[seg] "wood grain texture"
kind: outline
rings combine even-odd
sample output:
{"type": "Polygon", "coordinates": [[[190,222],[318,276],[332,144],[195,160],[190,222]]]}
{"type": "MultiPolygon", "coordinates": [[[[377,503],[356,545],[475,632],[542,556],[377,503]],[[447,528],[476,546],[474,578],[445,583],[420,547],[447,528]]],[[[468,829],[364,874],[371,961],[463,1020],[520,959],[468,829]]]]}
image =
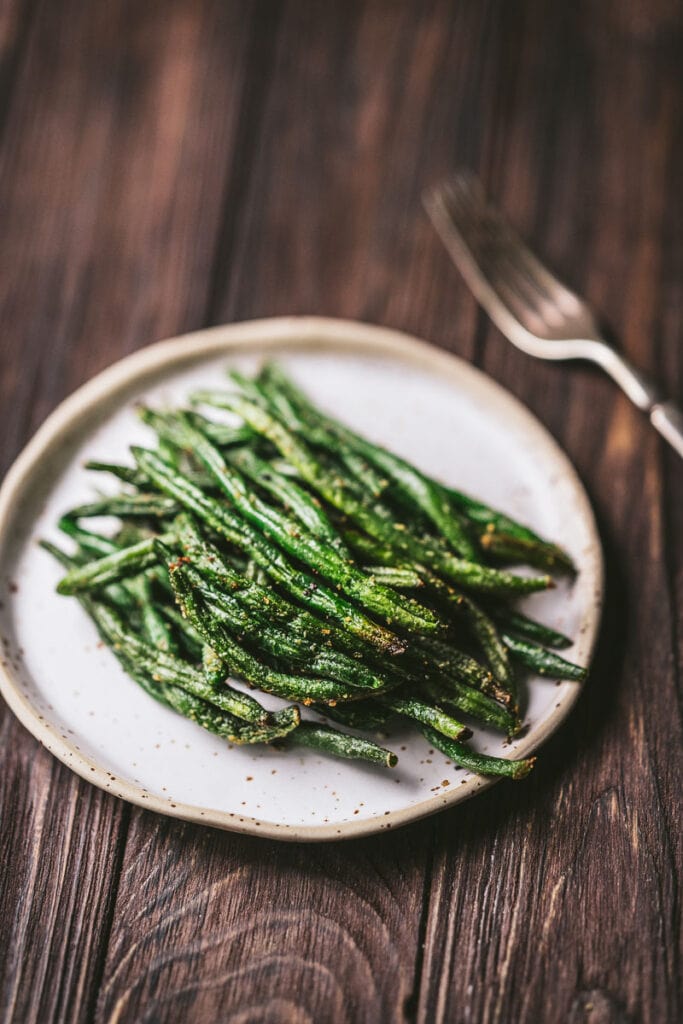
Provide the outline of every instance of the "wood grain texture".
{"type": "MultiPolygon", "coordinates": [[[[205,314],[214,250],[218,243],[221,202],[239,114],[242,63],[249,45],[249,24],[220,4],[181,3],[84,5],[44,4],[30,22],[24,58],[10,97],[0,172],[0,206],[4,212],[0,296],[4,331],[0,339],[3,457],[5,467],[51,408],[68,392],[116,357],[154,338],[188,329],[205,314]],[[202,122],[209,97],[221,108],[200,148],[189,127],[202,122]]],[[[100,981],[130,810],[70,774],[29,737],[2,704],[0,835],[4,866],[0,895],[3,926],[0,1017],[16,1021],[83,1020],[90,1018],[100,981]]]]}
{"type": "Polygon", "coordinates": [[[426,836],[415,830],[404,830],[400,835],[339,846],[284,845],[248,837],[221,835],[175,822],[163,822],[144,812],[134,811],[97,1015],[100,1020],[227,1020],[240,1022],[333,1020],[341,1022],[399,1020],[413,989],[418,929],[425,885],[424,868],[426,836]]]}
{"type": "Polygon", "coordinates": [[[680,921],[681,837],[680,771],[683,578],[683,478],[679,461],[609,381],[589,369],[535,363],[508,345],[477,310],[420,210],[420,191],[458,163],[475,167],[537,250],[603,314],[631,358],[683,399],[683,226],[679,193],[683,170],[683,16],[676,0],[549,5],[537,0],[394,0],[226,3],[195,0],[93,4],[6,1],[0,12],[1,366],[0,389],[4,466],[62,395],[112,360],[155,338],[222,320],[301,312],[364,318],[415,332],[477,363],[517,394],[549,427],[577,465],[596,508],[608,562],[608,608],[592,679],[569,721],[543,751],[537,772],[522,785],[501,784],[465,806],[393,834],[336,846],[288,846],[201,829],[127,807],[70,776],[3,711],[0,774],[0,1011],[8,1021],[316,1021],[673,1023],[683,1016],[680,921]]]}

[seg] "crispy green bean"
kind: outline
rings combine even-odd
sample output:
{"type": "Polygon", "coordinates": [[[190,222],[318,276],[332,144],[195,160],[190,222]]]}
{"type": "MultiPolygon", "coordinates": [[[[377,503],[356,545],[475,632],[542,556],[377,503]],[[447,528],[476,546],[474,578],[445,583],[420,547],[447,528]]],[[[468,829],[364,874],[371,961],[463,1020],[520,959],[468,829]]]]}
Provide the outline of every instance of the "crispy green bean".
{"type": "Polygon", "coordinates": [[[426,679],[422,684],[421,690],[434,701],[453,708],[510,736],[519,732],[520,724],[517,718],[505,707],[484,693],[466,684],[454,677],[448,676],[438,680],[426,679]]]}
{"type": "Polygon", "coordinates": [[[448,757],[458,766],[469,770],[477,774],[488,776],[505,776],[517,780],[525,777],[532,769],[536,759],[534,757],[521,760],[506,759],[492,756],[474,751],[462,744],[444,736],[428,726],[423,726],[422,731],[428,741],[448,757]]]}
{"type": "Polygon", "coordinates": [[[411,652],[413,660],[420,660],[421,666],[433,675],[435,670],[439,677],[444,676],[456,680],[481,692],[501,703],[512,712],[516,713],[516,700],[496,679],[491,670],[469,655],[448,644],[435,641],[421,642],[416,651],[411,652]]]}
{"type": "Polygon", "coordinates": [[[484,546],[492,544],[483,539],[488,535],[501,535],[520,542],[526,542],[526,557],[528,558],[531,548],[536,547],[541,568],[558,569],[572,573],[576,571],[574,564],[568,553],[558,546],[545,540],[528,528],[500,512],[452,488],[445,488],[454,507],[464,513],[475,524],[481,528],[480,542],[484,546]]]}
{"type": "Polygon", "coordinates": [[[440,708],[411,697],[403,697],[390,695],[378,698],[381,703],[399,715],[430,726],[444,735],[456,740],[469,738],[472,734],[472,730],[455,719],[440,708]]]}
{"type": "Polygon", "coordinates": [[[85,463],[85,468],[92,471],[103,472],[111,474],[126,483],[130,484],[143,490],[147,487],[148,482],[147,478],[134,467],[91,460],[85,463]]]}
{"type": "MultiPolygon", "coordinates": [[[[415,574],[423,587],[443,604],[457,613],[460,618],[464,616],[474,636],[479,643],[493,672],[499,692],[507,692],[511,701],[517,701],[518,697],[515,676],[504,644],[494,621],[471,597],[458,591],[439,577],[430,569],[421,565],[414,565],[407,571],[415,574]]],[[[392,549],[363,534],[348,530],[343,534],[349,545],[369,556],[391,562],[396,557],[392,549]]],[[[403,566],[389,567],[384,571],[393,571],[399,574],[407,570],[403,566]]]]}
{"type": "Polygon", "coordinates": [[[587,674],[587,669],[576,665],[545,649],[531,642],[519,639],[504,632],[502,639],[515,658],[538,675],[560,679],[583,681],[587,674]]]}
{"type": "Polygon", "coordinates": [[[479,541],[484,551],[498,562],[506,564],[526,564],[550,572],[575,572],[574,565],[566,552],[556,546],[540,540],[512,535],[495,528],[488,528],[480,534],[479,541]]]}
{"type": "Polygon", "coordinates": [[[96,502],[89,503],[72,509],[68,516],[74,519],[101,517],[101,516],[166,518],[175,514],[179,511],[178,505],[171,500],[157,494],[142,494],[131,495],[120,494],[102,498],[96,502]]]}
{"type": "Polygon", "coordinates": [[[204,644],[203,639],[186,619],[182,615],[177,606],[164,604],[161,607],[161,612],[175,631],[182,646],[190,658],[197,662],[202,660],[204,644]]]}
{"type": "Polygon", "coordinates": [[[395,754],[366,739],[343,733],[330,727],[307,722],[303,722],[298,728],[276,745],[289,747],[296,746],[304,746],[340,757],[355,760],[361,760],[387,767],[395,767],[399,759],[395,754]]]}
{"type": "Polygon", "coordinates": [[[504,631],[547,647],[562,649],[572,646],[573,641],[563,634],[515,610],[495,605],[491,610],[491,616],[504,631]]]}
{"type": "Polygon", "coordinates": [[[201,653],[202,661],[202,666],[206,679],[212,687],[218,686],[225,681],[228,674],[228,670],[225,663],[208,644],[203,644],[201,653]]]}
{"type": "Polygon", "coordinates": [[[140,612],[143,634],[150,644],[158,650],[178,655],[179,651],[168,622],[163,616],[153,598],[151,583],[148,575],[142,574],[127,581],[127,587],[137,600],[140,612]]]}
{"type": "MultiPolygon", "coordinates": [[[[60,594],[68,595],[99,588],[130,575],[135,575],[157,562],[157,556],[154,546],[154,538],[150,538],[124,549],[118,550],[111,554],[85,565],[72,569],[58,584],[57,589],[60,594]]],[[[163,539],[167,542],[173,542],[173,535],[165,535],[163,539]]]]}
{"type": "Polygon", "coordinates": [[[375,731],[383,730],[395,714],[390,708],[381,706],[377,700],[372,699],[333,706],[317,705],[315,709],[328,718],[350,728],[368,731],[375,731]]]}
{"type": "Polygon", "coordinates": [[[363,659],[368,666],[378,654],[373,647],[333,623],[320,618],[292,603],[267,584],[252,580],[248,574],[240,575],[225,563],[217,549],[199,536],[195,527],[178,517],[175,522],[181,547],[202,579],[202,583],[196,585],[207,599],[220,607],[228,597],[237,601],[252,613],[259,621],[264,618],[274,625],[285,627],[294,634],[305,637],[308,643],[332,649],[356,659],[363,659]]]}

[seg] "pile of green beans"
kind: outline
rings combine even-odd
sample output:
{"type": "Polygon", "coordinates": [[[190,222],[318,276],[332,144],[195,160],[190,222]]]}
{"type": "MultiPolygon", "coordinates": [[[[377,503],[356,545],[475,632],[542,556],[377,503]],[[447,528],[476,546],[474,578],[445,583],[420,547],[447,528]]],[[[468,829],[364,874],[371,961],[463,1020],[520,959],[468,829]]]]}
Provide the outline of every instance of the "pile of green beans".
{"type": "Polygon", "coordinates": [[[74,546],[69,553],[47,542],[43,545],[67,570],[57,591],[76,596],[126,671],[150,696],[234,744],[268,743],[285,748],[299,746],[391,767],[398,757],[375,740],[395,720],[408,720],[456,764],[481,774],[522,778],[534,762],[481,755],[465,743],[478,723],[512,737],[522,728],[524,671],[557,679],[581,680],[586,672],[554,652],[572,641],[512,608],[515,598],[553,586],[552,573],[575,572],[566,552],[505,515],[442,484],[318,410],[275,364],[266,364],[252,380],[233,373],[233,389],[196,393],[185,410],[140,411],[156,438],[154,447],[131,447],[134,466],[92,461],[87,468],[115,476],[125,489],[65,513],[58,525],[74,546]],[[89,519],[114,516],[121,524],[112,536],[90,529],[89,519]],[[277,712],[263,707],[254,690],[287,701],[277,712]],[[235,422],[227,424],[210,409],[228,410],[235,422]],[[542,571],[520,575],[509,568],[516,564],[542,571]]]}

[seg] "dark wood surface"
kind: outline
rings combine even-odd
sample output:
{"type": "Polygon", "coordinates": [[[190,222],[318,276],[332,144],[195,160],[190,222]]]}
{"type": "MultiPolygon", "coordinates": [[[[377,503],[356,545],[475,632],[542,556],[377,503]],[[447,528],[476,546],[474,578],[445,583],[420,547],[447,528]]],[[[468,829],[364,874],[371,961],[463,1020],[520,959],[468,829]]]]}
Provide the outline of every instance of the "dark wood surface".
{"type": "Polygon", "coordinates": [[[354,317],[413,331],[481,366],[528,404],[565,447],[586,483],[599,520],[608,562],[608,605],[594,671],[575,712],[544,750],[536,773],[522,785],[502,784],[467,804],[393,834],[339,845],[291,846],[190,826],[125,805],[73,776],[30,736],[3,705],[0,715],[0,1016],[6,1021],[379,1022],[673,1022],[681,1019],[681,692],[683,580],[683,466],[612,384],[591,369],[535,363],[509,346],[477,310],[420,210],[419,191],[458,163],[476,168],[541,254],[603,313],[630,357],[683,400],[683,222],[683,11],[678,0],[552,3],[495,0],[293,3],[211,0],[2,0],[0,7],[1,436],[4,469],[59,399],[116,358],[161,337],[224,321],[291,312],[354,317]]]}

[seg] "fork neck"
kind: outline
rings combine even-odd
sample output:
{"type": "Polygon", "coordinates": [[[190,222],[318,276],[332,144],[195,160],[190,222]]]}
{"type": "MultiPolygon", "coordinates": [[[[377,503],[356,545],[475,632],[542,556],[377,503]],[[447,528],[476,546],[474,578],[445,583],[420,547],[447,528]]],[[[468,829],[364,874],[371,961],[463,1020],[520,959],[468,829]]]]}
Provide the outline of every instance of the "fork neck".
{"type": "Polygon", "coordinates": [[[590,357],[601,366],[614,380],[621,388],[632,402],[643,411],[650,412],[654,406],[662,401],[662,394],[655,384],[643,373],[637,369],[623,356],[604,341],[597,341],[590,357]]]}

